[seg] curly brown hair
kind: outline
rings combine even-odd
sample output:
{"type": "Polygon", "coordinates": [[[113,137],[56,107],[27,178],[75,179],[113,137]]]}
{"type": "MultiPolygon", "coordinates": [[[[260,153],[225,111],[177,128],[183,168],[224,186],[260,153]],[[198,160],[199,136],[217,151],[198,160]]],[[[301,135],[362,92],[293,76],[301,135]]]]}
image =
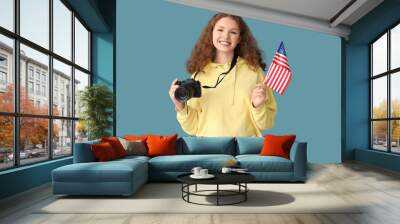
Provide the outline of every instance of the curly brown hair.
{"type": "Polygon", "coordinates": [[[256,71],[260,66],[264,71],[266,65],[263,61],[262,55],[262,51],[258,48],[257,43],[251,32],[249,28],[242,18],[239,16],[222,13],[216,13],[210,20],[202,32],[192,51],[189,59],[186,64],[187,71],[191,74],[202,71],[203,68],[215,58],[216,54],[216,50],[213,44],[212,39],[212,35],[213,29],[215,25],[220,19],[225,17],[229,17],[236,21],[239,27],[240,31],[240,41],[235,49],[235,53],[239,56],[246,60],[252,70],[256,71]]]}

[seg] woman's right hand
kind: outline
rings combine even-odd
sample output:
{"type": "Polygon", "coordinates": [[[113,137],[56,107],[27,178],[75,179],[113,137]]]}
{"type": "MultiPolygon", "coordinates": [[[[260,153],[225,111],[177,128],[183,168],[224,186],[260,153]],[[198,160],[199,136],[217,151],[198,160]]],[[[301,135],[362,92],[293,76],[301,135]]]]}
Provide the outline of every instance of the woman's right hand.
{"type": "Polygon", "coordinates": [[[171,86],[169,90],[169,95],[171,99],[175,106],[176,110],[176,111],[180,111],[184,109],[185,107],[185,103],[178,101],[175,97],[175,93],[176,89],[180,86],[175,84],[177,80],[176,78],[171,84],[171,86]]]}

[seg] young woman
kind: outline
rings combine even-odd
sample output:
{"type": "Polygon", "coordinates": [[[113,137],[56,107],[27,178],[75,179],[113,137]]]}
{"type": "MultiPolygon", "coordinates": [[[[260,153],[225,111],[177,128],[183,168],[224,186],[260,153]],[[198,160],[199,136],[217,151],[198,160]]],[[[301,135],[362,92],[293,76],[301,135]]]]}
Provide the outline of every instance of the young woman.
{"type": "Polygon", "coordinates": [[[175,92],[178,87],[176,78],[172,83],[169,92],[170,97],[175,106],[177,113],[177,118],[183,130],[190,135],[214,137],[219,136],[262,136],[262,130],[273,127],[277,109],[277,105],[271,90],[262,84],[265,66],[259,48],[248,27],[241,17],[222,13],[218,13],[211,18],[194,47],[187,63],[187,70],[195,80],[200,81],[203,87],[201,91],[203,95],[199,98],[193,98],[185,102],[178,101],[175,97],[175,92]],[[207,86],[212,88],[203,88],[207,86]]]}

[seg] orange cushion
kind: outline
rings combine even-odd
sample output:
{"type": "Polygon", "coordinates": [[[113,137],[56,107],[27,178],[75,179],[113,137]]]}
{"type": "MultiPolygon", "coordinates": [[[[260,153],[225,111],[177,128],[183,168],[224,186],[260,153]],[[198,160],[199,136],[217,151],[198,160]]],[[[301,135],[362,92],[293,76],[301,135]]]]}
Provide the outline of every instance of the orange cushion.
{"type": "Polygon", "coordinates": [[[262,151],[261,149],[260,155],[265,156],[278,156],[283,157],[287,159],[290,159],[290,151],[291,147],[295,140],[296,136],[296,135],[279,136],[269,135],[265,135],[264,137],[264,141],[262,151]]]}
{"type": "Polygon", "coordinates": [[[122,145],[117,137],[103,137],[101,140],[101,142],[106,142],[110,143],[115,152],[115,156],[116,155],[118,159],[119,158],[126,156],[126,151],[123,147],[123,145],[122,145]]]}
{"type": "Polygon", "coordinates": [[[138,136],[129,135],[125,135],[124,138],[131,141],[142,140],[140,141],[146,142],[148,135],[138,136]]]}
{"type": "Polygon", "coordinates": [[[176,146],[177,134],[169,136],[158,136],[154,135],[148,136],[147,140],[148,152],[148,156],[155,157],[153,156],[168,155],[175,155],[176,153],[176,146]]]}
{"type": "Polygon", "coordinates": [[[91,149],[97,161],[107,161],[112,160],[117,158],[117,157],[113,148],[111,144],[107,142],[103,142],[98,144],[93,144],[91,145],[91,149]]]}

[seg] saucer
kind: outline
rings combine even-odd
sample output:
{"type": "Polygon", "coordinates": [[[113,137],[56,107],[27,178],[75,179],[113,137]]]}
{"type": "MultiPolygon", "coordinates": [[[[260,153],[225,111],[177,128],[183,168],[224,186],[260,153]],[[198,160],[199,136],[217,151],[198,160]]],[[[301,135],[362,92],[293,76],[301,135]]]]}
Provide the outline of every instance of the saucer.
{"type": "Polygon", "coordinates": [[[211,174],[203,175],[196,175],[192,174],[191,176],[190,174],[190,178],[197,179],[210,179],[215,177],[215,176],[211,174]]]}

